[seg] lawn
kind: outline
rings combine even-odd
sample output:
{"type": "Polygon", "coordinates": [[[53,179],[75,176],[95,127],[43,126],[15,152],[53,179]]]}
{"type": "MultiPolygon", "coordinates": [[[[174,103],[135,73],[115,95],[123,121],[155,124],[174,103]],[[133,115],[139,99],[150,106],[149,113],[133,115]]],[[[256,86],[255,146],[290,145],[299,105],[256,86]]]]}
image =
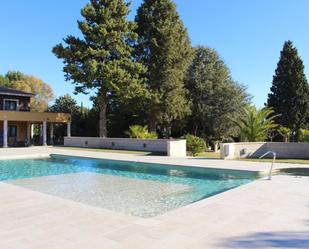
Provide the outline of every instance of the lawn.
{"type": "Polygon", "coordinates": [[[220,153],[210,151],[208,152],[204,152],[199,154],[198,157],[201,157],[211,159],[219,159],[220,157],[220,153]]]}
{"type": "MultiPolygon", "coordinates": [[[[298,164],[309,164],[309,160],[303,159],[279,159],[281,158],[275,160],[276,163],[281,163],[298,164]]],[[[247,161],[260,162],[272,162],[272,159],[266,159],[250,158],[240,158],[235,160],[247,161]]]]}
{"type": "MultiPolygon", "coordinates": [[[[307,159],[282,159],[278,158],[280,159],[276,159],[276,163],[281,163],[298,164],[309,164],[309,160],[307,159]]],[[[198,155],[198,157],[200,157],[212,159],[219,159],[220,157],[220,153],[210,152],[205,152],[198,155]]],[[[267,159],[249,158],[237,158],[239,159],[234,159],[237,160],[243,161],[262,162],[272,162],[272,159],[267,159]]]]}

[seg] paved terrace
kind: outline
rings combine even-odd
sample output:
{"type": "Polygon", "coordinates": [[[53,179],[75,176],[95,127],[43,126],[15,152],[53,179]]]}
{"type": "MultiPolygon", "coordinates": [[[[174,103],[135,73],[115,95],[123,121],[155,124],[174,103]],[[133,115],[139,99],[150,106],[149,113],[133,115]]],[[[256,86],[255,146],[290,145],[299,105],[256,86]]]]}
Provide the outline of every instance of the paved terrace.
{"type": "MultiPolygon", "coordinates": [[[[82,204],[5,183],[0,183],[0,214],[1,218],[0,227],[0,248],[11,249],[107,249],[137,249],[141,248],[154,249],[174,249],[253,248],[309,248],[309,177],[274,176],[272,181],[264,180],[258,180],[248,184],[153,218],[144,219],[82,204]]],[[[269,169],[269,163],[263,163],[194,159],[175,159],[159,157],[79,151],[35,147],[23,149],[0,149],[0,158],[4,159],[20,157],[46,156],[51,153],[123,160],[128,160],[207,167],[228,168],[248,170],[265,170],[269,169]]],[[[297,165],[277,165],[281,167],[297,165]]]]}

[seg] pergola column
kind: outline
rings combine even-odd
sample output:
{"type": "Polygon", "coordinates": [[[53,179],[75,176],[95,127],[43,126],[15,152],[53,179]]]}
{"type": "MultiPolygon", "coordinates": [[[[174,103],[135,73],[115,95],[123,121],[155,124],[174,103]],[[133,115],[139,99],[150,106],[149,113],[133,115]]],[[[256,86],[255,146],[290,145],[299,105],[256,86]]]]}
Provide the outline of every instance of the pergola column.
{"type": "Polygon", "coordinates": [[[67,137],[71,137],[71,123],[70,120],[67,124],[67,137]]]}
{"type": "Polygon", "coordinates": [[[32,137],[31,132],[32,124],[28,122],[27,123],[27,145],[30,145],[31,143],[31,135],[32,137]]]}
{"type": "Polygon", "coordinates": [[[54,130],[54,126],[53,123],[50,123],[50,144],[53,145],[54,130]]]}
{"type": "Polygon", "coordinates": [[[30,142],[33,141],[34,131],[34,124],[31,124],[30,127],[30,142]]]}
{"type": "Polygon", "coordinates": [[[8,122],[9,121],[5,120],[3,122],[3,147],[6,148],[8,147],[8,122]]]}
{"type": "Polygon", "coordinates": [[[42,133],[43,139],[43,146],[47,146],[47,123],[45,120],[43,123],[43,135],[42,133]]]}

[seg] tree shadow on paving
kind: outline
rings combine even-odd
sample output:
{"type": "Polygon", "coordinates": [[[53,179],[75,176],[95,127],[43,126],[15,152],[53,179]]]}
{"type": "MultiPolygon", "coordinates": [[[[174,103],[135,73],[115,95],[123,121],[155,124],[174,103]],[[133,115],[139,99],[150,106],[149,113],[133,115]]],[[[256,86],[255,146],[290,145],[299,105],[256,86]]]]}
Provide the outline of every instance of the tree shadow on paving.
{"type": "Polygon", "coordinates": [[[309,248],[309,230],[307,231],[297,231],[267,232],[255,233],[247,236],[227,238],[225,242],[220,245],[228,248],[243,249],[250,248],[254,249],[267,248],[281,248],[279,249],[287,248],[291,248],[302,249],[309,248]]]}

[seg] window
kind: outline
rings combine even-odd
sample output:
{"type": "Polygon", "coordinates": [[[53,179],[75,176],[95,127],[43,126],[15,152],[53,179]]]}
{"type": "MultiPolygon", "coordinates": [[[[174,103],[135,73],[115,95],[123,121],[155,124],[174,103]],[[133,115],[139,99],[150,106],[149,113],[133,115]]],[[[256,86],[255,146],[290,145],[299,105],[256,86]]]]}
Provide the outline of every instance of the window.
{"type": "Polygon", "coordinates": [[[17,137],[17,126],[15,125],[9,125],[8,128],[8,137],[17,137]]]}
{"type": "Polygon", "coordinates": [[[18,100],[4,100],[4,109],[10,111],[15,111],[17,110],[17,106],[18,100]]]}

